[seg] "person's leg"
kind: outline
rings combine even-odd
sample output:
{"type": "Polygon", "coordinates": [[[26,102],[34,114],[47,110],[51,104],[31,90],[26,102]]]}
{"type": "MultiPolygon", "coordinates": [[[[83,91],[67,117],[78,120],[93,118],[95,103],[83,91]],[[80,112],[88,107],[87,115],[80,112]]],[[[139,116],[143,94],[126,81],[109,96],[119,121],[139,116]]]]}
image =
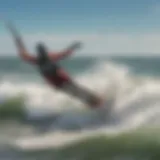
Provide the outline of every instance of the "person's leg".
{"type": "Polygon", "coordinates": [[[64,85],[62,90],[67,93],[79,99],[91,107],[98,107],[102,102],[101,98],[96,95],[87,89],[86,89],[83,87],[73,83],[67,83],[64,85]]]}

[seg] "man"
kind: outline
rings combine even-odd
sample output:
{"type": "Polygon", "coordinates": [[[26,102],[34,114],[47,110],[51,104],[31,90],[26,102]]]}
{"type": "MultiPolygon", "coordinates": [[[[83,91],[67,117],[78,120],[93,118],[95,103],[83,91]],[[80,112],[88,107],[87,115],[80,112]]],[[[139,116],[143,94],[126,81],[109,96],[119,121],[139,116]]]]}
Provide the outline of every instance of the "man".
{"type": "Polygon", "coordinates": [[[90,107],[93,108],[100,107],[102,104],[102,99],[100,98],[96,95],[79,85],[75,83],[64,69],[60,67],[58,63],[59,61],[64,59],[71,55],[76,49],[80,48],[81,44],[82,43],[76,42],[75,42],[65,50],[61,52],[57,53],[49,53],[44,45],[45,44],[37,44],[36,48],[37,50],[37,56],[32,56],[32,55],[28,53],[20,36],[14,27],[9,23],[8,22],[7,26],[11,33],[12,33],[15,43],[17,47],[18,51],[20,57],[27,62],[37,66],[41,74],[46,80],[48,83],[57,89],[75,97],[86,104],[90,107]]]}

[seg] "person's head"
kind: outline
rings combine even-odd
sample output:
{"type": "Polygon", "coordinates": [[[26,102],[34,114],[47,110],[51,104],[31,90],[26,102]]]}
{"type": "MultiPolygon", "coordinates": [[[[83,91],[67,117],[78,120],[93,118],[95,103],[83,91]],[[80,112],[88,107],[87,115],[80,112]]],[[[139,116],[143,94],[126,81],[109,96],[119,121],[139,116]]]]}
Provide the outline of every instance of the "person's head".
{"type": "Polygon", "coordinates": [[[48,54],[47,50],[44,44],[40,43],[39,44],[38,43],[36,47],[37,53],[37,55],[39,63],[42,64],[47,63],[45,62],[49,61],[48,54]]]}

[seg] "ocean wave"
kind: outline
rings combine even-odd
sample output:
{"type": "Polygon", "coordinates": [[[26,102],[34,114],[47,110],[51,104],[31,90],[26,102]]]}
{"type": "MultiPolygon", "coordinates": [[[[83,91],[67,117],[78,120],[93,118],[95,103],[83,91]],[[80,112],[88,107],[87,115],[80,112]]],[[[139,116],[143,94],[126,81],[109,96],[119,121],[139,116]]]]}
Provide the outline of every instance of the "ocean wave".
{"type": "MultiPolygon", "coordinates": [[[[28,139],[21,141],[14,141],[15,143],[9,146],[16,150],[24,152],[26,157],[32,153],[32,158],[36,158],[40,156],[43,159],[42,157],[49,159],[55,159],[59,160],[74,159],[86,160],[90,159],[94,160],[101,159],[115,159],[119,160],[123,159],[142,160],[158,160],[160,156],[159,151],[160,144],[157,140],[159,137],[159,128],[142,128],[135,131],[131,131],[126,133],[116,134],[104,134],[91,135],[90,137],[86,136],[85,137],[81,136],[78,140],[72,141],[72,143],[67,143],[67,141],[65,145],[60,145],[60,141],[64,141],[66,134],[58,134],[51,137],[56,137],[52,139],[52,148],[45,147],[47,148],[41,148],[41,142],[37,143],[38,148],[34,148],[34,144],[35,139],[28,139]],[[32,143],[33,145],[29,144],[32,143]]],[[[49,142],[51,145],[51,138],[49,142]]],[[[74,136],[74,134],[71,135],[74,136]]]]}
{"type": "Polygon", "coordinates": [[[57,159],[72,159],[76,158],[85,160],[90,159],[94,160],[101,159],[118,159],[116,160],[125,159],[130,159],[135,160],[139,159],[140,160],[144,159],[144,160],[148,159],[149,160],[153,159],[158,160],[160,156],[158,149],[160,145],[157,139],[159,136],[159,129],[156,129],[152,128],[151,130],[147,129],[141,129],[135,132],[124,133],[117,136],[113,136],[99,135],[84,139],[61,148],[57,151],[56,158],[57,159]],[[155,136],[150,136],[153,135],[155,136]]]}
{"type": "MultiPolygon", "coordinates": [[[[113,109],[112,116],[110,120],[113,127],[117,128],[117,132],[121,128],[136,128],[140,126],[150,124],[155,124],[159,123],[159,115],[160,111],[159,107],[160,101],[160,80],[152,77],[139,77],[133,74],[127,66],[114,63],[115,62],[98,61],[93,68],[82,73],[75,77],[75,81],[96,93],[105,97],[106,101],[110,95],[114,93],[114,97],[115,103],[113,109]]],[[[75,116],[74,112],[70,112],[69,110],[78,109],[85,109],[85,105],[69,96],[50,88],[47,84],[34,82],[17,83],[13,83],[7,79],[1,82],[0,87],[0,93],[1,97],[11,97],[16,95],[20,93],[24,94],[26,98],[25,103],[26,108],[28,114],[34,117],[40,114],[53,113],[59,113],[63,111],[61,118],[57,121],[61,125],[63,120],[68,122],[62,124],[69,126],[75,121],[75,125],[79,125],[79,121],[81,126],[85,126],[91,118],[85,118],[83,113],[79,116],[75,116]],[[70,114],[66,114],[65,110],[68,110],[70,114]],[[78,119],[86,119],[82,121],[78,119]]]]}
{"type": "Polygon", "coordinates": [[[21,94],[20,96],[17,96],[9,98],[5,100],[3,98],[3,102],[1,102],[0,107],[0,120],[13,119],[18,119],[16,120],[20,119],[18,120],[22,119],[21,120],[26,116],[26,112],[24,104],[24,98],[21,94]]]}

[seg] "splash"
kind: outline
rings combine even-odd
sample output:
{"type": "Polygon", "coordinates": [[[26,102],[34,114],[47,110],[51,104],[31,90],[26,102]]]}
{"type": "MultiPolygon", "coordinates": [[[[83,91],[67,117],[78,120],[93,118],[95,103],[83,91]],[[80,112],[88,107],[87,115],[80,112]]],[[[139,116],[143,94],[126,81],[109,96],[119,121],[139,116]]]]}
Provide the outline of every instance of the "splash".
{"type": "MultiPolygon", "coordinates": [[[[115,103],[112,120],[111,120],[114,127],[116,126],[118,129],[123,128],[135,128],[139,126],[147,124],[152,121],[154,124],[158,122],[160,109],[158,107],[160,104],[160,83],[159,79],[148,77],[139,77],[133,74],[127,66],[119,65],[112,62],[106,62],[98,61],[95,65],[84,73],[80,74],[75,77],[75,81],[96,93],[103,96],[107,98],[114,92],[115,99],[115,103]]],[[[37,114],[38,111],[42,113],[47,112],[57,112],[77,108],[84,108],[81,102],[69,96],[55,90],[44,83],[31,82],[27,83],[27,82],[19,84],[19,83],[15,84],[8,80],[6,81],[2,81],[0,87],[1,102],[7,97],[14,96],[21,93],[25,94],[27,98],[26,103],[27,108],[29,113],[37,114]]],[[[74,119],[76,119],[76,115],[74,119]]]]}

